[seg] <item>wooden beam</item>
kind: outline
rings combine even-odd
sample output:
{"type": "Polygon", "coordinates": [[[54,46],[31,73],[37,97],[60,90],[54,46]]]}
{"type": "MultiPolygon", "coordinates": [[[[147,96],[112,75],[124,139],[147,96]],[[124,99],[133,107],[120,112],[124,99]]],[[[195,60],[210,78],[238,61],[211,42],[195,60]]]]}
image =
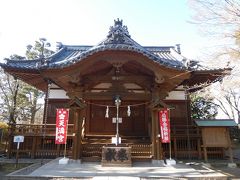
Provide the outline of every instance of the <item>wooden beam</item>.
{"type": "Polygon", "coordinates": [[[90,90],[91,89],[98,84],[103,83],[113,83],[111,84],[118,83],[116,84],[122,83],[120,84],[129,83],[134,83],[138,85],[144,89],[146,89],[150,90],[153,83],[153,77],[140,75],[121,75],[117,76],[113,75],[87,75],[89,76],[79,78],[79,81],[77,82],[69,76],[65,76],[65,78],[61,78],[58,80],[63,81],[64,81],[64,84],[71,84],[71,85],[76,87],[81,86],[86,90],[90,90]]]}

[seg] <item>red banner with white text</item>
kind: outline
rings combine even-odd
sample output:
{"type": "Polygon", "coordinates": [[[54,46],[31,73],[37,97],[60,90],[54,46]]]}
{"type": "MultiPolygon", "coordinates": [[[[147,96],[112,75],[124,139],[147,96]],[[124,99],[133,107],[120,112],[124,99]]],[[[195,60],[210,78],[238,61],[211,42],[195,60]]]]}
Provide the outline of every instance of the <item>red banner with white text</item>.
{"type": "Polygon", "coordinates": [[[166,109],[164,109],[160,111],[159,114],[159,119],[161,134],[161,142],[164,143],[170,143],[170,124],[168,110],[166,109]]]}
{"type": "Polygon", "coordinates": [[[69,114],[69,110],[67,109],[57,109],[56,114],[56,133],[55,144],[66,144],[67,134],[67,129],[69,114]]]}

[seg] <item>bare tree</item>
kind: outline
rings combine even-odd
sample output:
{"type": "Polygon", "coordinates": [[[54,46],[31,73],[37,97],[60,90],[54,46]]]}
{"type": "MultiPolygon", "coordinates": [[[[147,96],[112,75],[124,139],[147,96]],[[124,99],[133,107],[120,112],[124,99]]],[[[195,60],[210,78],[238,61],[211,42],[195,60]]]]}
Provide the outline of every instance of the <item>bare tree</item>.
{"type": "Polygon", "coordinates": [[[209,60],[209,53],[215,61],[211,63],[218,61],[218,65],[223,63],[225,67],[225,65],[230,63],[230,62],[235,64],[237,62],[233,60],[239,61],[240,53],[240,2],[239,0],[188,0],[189,5],[192,10],[192,18],[191,23],[196,24],[200,31],[204,36],[204,37],[209,38],[208,49],[207,47],[205,52],[208,56],[209,60]]]}
{"type": "Polygon", "coordinates": [[[200,96],[203,97],[211,102],[213,104],[219,107],[219,108],[225,115],[227,117],[230,119],[234,119],[240,123],[240,89],[236,86],[238,86],[238,80],[231,80],[231,76],[224,79],[223,82],[214,84],[206,88],[205,88],[200,92],[200,96]],[[209,100],[215,99],[212,101],[209,100]]]}
{"type": "Polygon", "coordinates": [[[226,38],[232,38],[239,41],[240,26],[240,2],[237,0],[190,0],[188,1],[190,6],[193,11],[193,20],[192,22],[198,25],[198,26],[205,35],[215,36],[213,37],[220,36],[226,38]]]}
{"type": "Polygon", "coordinates": [[[192,20],[191,22],[197,25],[203,35],[207,37],[217,45],[212,48],[210,53],[208,52],[209,63],[216,66],[217,65],[229,66],[233,68],[232,73],[229,77],[224,78],[222,82],[218,84],[213,86],[213,89],[208,88],[204,93],[206,98],[208,96],[215,99],[214,103],[215,102],[225,115],[229,118],[237,119],[240,124],[239,110],[240,90],[239,82],[240,72],[240,65],[240,0],[189,0],[189,5],[193,12],[192,20]]]}

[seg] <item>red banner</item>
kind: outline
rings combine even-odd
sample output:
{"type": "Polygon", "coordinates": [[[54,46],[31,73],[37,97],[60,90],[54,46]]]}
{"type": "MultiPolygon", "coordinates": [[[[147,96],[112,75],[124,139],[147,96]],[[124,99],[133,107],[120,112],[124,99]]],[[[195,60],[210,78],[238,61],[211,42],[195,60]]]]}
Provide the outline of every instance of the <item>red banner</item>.
{"type": "Polygon", "coordinates": [[[161,139],[162,143],[170,143],[170,125],[168,111],[167,109],[163,109],[165,110],[161,110],[159,113],[160,131],[161,129],[161,139]]]}
{"type": "Polygon", "coordinates": [[[56,133],[55,144],[66,144],[67,134],[67,127],[68,123],[69,111],[68,109],[57,109],[56,114],[56,133]]]}

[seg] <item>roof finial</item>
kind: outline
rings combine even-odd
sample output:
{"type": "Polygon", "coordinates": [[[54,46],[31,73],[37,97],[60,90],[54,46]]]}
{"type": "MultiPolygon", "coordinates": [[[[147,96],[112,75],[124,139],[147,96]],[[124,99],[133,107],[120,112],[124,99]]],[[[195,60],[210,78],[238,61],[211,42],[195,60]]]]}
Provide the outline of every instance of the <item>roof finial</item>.
{"type": "Polygon", "coordinates": [[[118,17],[117,20],[114,20],[114,26],[122,26],[122,20],[118,20],[120,19],[118,17]]]}
{"type": "Polygon", "coordinates": [[[180,55],[181,53],[181,49],[180,44],[176,44],[177,51],[180,55]]]}

